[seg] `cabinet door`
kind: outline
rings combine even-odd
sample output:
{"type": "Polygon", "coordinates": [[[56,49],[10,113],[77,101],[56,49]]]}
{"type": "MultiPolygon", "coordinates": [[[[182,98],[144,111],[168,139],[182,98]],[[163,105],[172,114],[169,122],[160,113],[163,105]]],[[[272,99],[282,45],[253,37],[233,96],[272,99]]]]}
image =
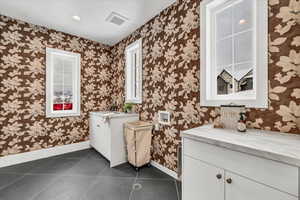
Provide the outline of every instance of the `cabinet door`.
{"type": "Polygon", "coordinates": [[[90,143],[93,147],[98,143],[96,142],[97,138],[96,137],[98,133],[97,122],[97,118],[95,116],[91,116],[89,120],[90,132],[90,143]]]}
{"type": "Polygon", "coordinates": [[[110,154],[111,144],[111,138],[110,140],[111,135],[110,126],[110,122],[106,121],[103,120],[105,119],[99,119],[97,122],[97,126],[99,129],[99,133],[98,131],[99,136],[101,136],[102,155],[108,159],[109,160],[111,160],[110,154]]]}
{"type": "Polygon", "coordinates": [[[92,116],[90,120],[90,142],[91,146],[92,146],[105,157],[109,160],[110,160],[109,154],[110,142],[110,131],[109,126],[107,122],[104,122],[102,118],[97,116],[92,116]]]}
{"type": "Polygon", "coordinates": [[[183,162],[183,200],[224,200],[224,170],[205,163],[189,157],[184,155],[183,162]]]}
{"type": "Polygon", "coordinates": [[[298,198],[279,191],[265,185],[261,184],[240,176],[227,172],[226,171],[225,192],[226,200],[298,200],[298,198]]]}

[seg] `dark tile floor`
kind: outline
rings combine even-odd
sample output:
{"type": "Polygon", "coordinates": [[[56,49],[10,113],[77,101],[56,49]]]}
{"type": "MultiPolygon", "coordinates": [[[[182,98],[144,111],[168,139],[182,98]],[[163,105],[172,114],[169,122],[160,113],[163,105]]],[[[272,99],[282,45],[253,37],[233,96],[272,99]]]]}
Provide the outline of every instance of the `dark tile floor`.
{"type": "Polygon", "coordinates": [[[152,167],[142,167],[138,173],[128,163],[114,168],[110,168],[108,161],[95,151],[90,149],[58,156],[17,165],[4,168],[0,168],[0,200],[180,200],[181,187],[179,183],[171,177],[152,167]]]}

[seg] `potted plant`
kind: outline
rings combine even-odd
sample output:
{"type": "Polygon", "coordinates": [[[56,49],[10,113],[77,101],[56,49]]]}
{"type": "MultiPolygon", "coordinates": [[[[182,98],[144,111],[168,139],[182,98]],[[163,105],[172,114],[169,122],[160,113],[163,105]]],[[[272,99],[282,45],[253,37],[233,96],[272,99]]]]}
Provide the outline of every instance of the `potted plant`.
{"type": "Polygon", "coordinates": [[[131,113],[132,112],[133,104],[131,103],[125,103],[124,106],[124,112],[127,113],[131,113]]]}

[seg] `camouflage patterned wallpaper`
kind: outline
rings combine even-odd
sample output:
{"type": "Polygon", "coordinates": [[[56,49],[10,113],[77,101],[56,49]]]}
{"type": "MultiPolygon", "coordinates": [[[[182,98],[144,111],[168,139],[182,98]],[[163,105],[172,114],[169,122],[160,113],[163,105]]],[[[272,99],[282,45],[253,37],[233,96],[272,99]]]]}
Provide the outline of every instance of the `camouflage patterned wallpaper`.
{"type": "MultiPolygon", "coordinates": [[[[172,126],[164,126],[161,131],[155,131],[153,138],[153,159],[163,165],[173,170],[177,169],[177,146],[180,141],[179,131],[195,127],[212,121],[217,115],[219,110],[214,108],[200,107],[199,102],[199,74],[200,66],[199,51],[200,47],[199,14],[200,0],[180,0],[113,47],[112,54],[114,58],[113,66],[115,76],[119,78],[115,82],[114,93],[117,104],[121,106],[124,100],[124,50],[127,45],[139,38],[143,37],[143,103],[135,108],[140,112],[142,120],[157,120],[156,113],[160,110],[169,110],[172,114],[172,126]]],[[[300,1],[292,0],[269,0],[269,104],[269,109],[248,109],[248,125],[255,128],[300,134],[300,20],[299,16],[291,13],[294,8],[300,8],[300,1]]]]}
{"type": "Polygon", "coordinates": [[[78,142],[88,140],[88,112],[95,110],[105,110],[110,108],[111,104],[111,66],[110,47],[104,46],[98,43],[63,33],[30,24],[0,15],[0,106],[0,156],[30,151],[78,142]],[[54,118],[45,118],[45,59],[46,47],[50,47],[80,53],[81,55],[81,117],[54,118]]]}

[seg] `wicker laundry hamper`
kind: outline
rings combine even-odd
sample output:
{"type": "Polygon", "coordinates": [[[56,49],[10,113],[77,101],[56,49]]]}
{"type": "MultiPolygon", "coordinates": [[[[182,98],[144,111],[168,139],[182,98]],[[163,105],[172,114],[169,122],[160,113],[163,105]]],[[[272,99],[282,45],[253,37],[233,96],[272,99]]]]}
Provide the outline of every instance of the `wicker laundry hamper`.
{"type": "Polygon", "coordinates": [[[151,157],[151,150],[152,130],[153,126],[152,123],[143,121],[136,121],[134,122],[129,122],[125,124],[125,135],[127,150],[128,155],[127,153],[129,163],[134,166],[137,171],[140,167],[150,163],[151,157]]]}

